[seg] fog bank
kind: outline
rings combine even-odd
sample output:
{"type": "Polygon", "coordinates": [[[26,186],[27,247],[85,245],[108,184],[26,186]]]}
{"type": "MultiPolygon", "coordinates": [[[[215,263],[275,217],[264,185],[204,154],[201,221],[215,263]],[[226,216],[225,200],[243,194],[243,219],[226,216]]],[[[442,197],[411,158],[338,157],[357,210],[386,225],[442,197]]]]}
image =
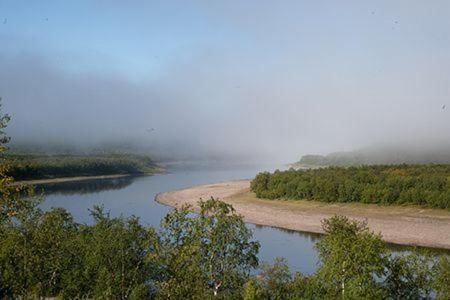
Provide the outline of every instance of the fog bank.
{"type": "Polygon", "coordinates": [[[344,5],[290,1],[282,4],[268,1],[243,3],[198,2],[189,7],[179,1],[175,6],[159,2],[148,4],[138,2],[125,8],[117,3],[109,5],[99,1],[91,13],[95,16],[90,27],[74,21],[83,16],[59,6],[60,11],[47,11],[45,4],[37,10],[50,19],[45,28],[34,19],[23,21],[21,8],[7,7],[8,21],[0,30],[0,43],[8,45],[0,50],[0,92],[5,110],[14,117],[7,132],[18,142],[40,142],[92,147],[103,145],[125,144],[146,149],[156,155],[178,159],[208,158],[212,159],[257,160],[289,162],[298,160],[304,153],[324,154],[382,145],[419,149],[436,148],[448,149],[450,134],[450,8],[447,2],[424,3],[420,1],[381,2],[375,6],[354,1],[344,5]],[[73,33],[66,47],[62,39],[65,33],[73,33]],[[132,30],[114,22],[122,19],[132,30]],[[25,25],[14,27],[14,22],[30,22],[25,25]],[[169,18],[176,7],[176,17],[169,18]]]}

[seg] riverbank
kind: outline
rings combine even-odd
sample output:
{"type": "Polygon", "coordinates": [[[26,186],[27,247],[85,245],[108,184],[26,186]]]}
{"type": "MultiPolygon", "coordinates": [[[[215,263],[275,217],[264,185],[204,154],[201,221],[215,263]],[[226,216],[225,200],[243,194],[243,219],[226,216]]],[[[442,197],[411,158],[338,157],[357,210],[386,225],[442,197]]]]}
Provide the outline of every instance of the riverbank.
{"type": "Polygon", "coordinates": [[[246,222],[261,225],[271,226],[300,231],[323,233],[321,226],[321,220],[337,214],[346,216],[353,219],[366,220],[371,230],[381,233],[386,242],[405,245],[450,249],[450,211],[434,209],[426,209],[408,206],[382,206],[370,204],[350,203],[327,203],[311,201],[266,200],[257,198],[250,190],[250,180],[240,180],[192,187],[187,189],[157,194],[156,201],[162,204],[177,207],[187,204],[192,206],[194,211],[198,210],[198,202],[200,198],[205,199],[212,197],[218,198],[232,205],[243,217],[246,222]]]}
{"type": "Polygon", "coordinates": [[[21,185],[38,185],[42,184],[59,183],[69,182],[82,181],[91,180],[112,179],[126,177],[131,176],[131,174],[115,174],[117,175],[113,175],[91,176],[85,176],[67,177],[57,178],[45,179],[31,180],[17,181],[11,184],[14,186],[21,185]]]}
{"type": "Polygon", "coordinates": [[[73,154],[38,155],[34,154],[20,154],[11,153],[0,156],[0,160],[7,166],[7,175],[12,177],[17,181],[54,180],[52,179],[104,176],[129,175],[139,175],[154,174],[160,171],[161,168],[149,157],[145,156],[125,153],[121,154],[81,154],[77,155],[73,154]]]}

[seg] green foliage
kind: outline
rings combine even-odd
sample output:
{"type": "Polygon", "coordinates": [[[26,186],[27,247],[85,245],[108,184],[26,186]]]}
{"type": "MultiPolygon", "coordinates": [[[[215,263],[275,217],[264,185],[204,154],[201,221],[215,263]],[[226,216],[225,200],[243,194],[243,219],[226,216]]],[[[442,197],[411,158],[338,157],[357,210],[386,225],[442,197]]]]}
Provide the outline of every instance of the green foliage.
{"type": "Polygon", "coordinates": [[[129,154],[113,154],[91,155],[38,155],[8,154],[1,157],[9,166],[8,175],[18,180],[46,179],[51,178],[82,176],[96,176],[105,175],[128,174],[136,175],[143,174],[151,174],[157,171],[157,166],[149,157],[129,154]]]}
{"type": "MultiPolygon", "coordinates": [[[[2,115],[0,112],[0,225],[6,224],[11,225],[16,220],[23,220],[28,218],[36,204],[37,200],[33,198],[33,191],[29,187],[22,185],[12,185],[14,179],[8,175],[9,171],[9,167],[7,162],[1,155],[6,151],[6,143],[8,143],[10,139],[6,135],[3,130],[7,125],[10,119],[9,115],[2,115]],[[24,194],[28,194],[29,199],[25,199],[24,194]]],[[[1,108],[1,97],[0,99],[0,110],[1,108]]]]}
{"type": "Polygon", "coordinates": [[[152,228],[144,228],[135,217],[125,218],[112,218],[99,207],[92,209],[93,225],[81,225],[74,222],[71,215],[63,209],[53,209],[43,213],[36,208],[28,218],[20,222],[5,223],[1,226],[0,245],[0,297],[31,297],[93,298],[97,299],[126,298],[143,299],[155,296],[166,299],[207,298],[216,295],[221,298],[230,298],[239,297],[244,283],[248,280],[250,270],[257,266],[258,243],[251,241],[251,233],[240,218],[228,204],[212,199],[201,203],[202,211],[199,216],[189,215],[186,210],[175,210],[166,217],[161,236],[152,228]]]}
{"type": "Polygon", "coordinates": [[[170,275],[169,279],[161,284],[164,298],[183,298],[219,296],[223,298],[237,297],[238,293],[248,278],[250,270],[258,266],[257,254],[259,249],[259,243],[252,241],[252,233],[245,225],[241,217],[237,215],[231,206],[212,198],[206,202],[200,201],[200,213],[198,217],[189,217],[188,207],[177,209],[166,216],[162,224],[163,234],[162,238],[164,259],[167,271],[170,275]]]}
{"type": "Polygon", "coordinates": [[[433,268],[436,264],[433,258],[426,255],[418,255],[416,252],[408,255],[390,257],[387,267],[387,273],[384,284],[390,299],[428,299],[432,297],[432,290],[434,274],[433,273],[433,268]]]}
{"type": "Polygon", "coordinates": [[[100,208],[92,209],[93,225],[81,225],[74,222],[71,215],[63,209],[53,209],[43,213],[37,209],[21,222],[5,223],[1,226],[0,247],[0,298],[36,298],[43,297],[113,299],[243,299],[409,299],[431,298],[434,292],[441,299],[448,299],[450,268],[448,258],[443,256],[437,264],[435,259],[413,254],[404,256],[388,256],[385,244],[362,223],[341,217],[335,217],[324,221],[324,229],[327,234],[317,244],[320,256],[319,270],[309,277],[298,273],[292,276],[284,259],[276,259],[273,265],[263,264],[261,273],[255,276],[249,276],[249,270],[255,267],[258,244],[249,240],[251,236],[248,231],[244,235],[241,231],[241,219],[237,217],[231,207],[220,201],[212,199],[202,204],[202,213],[195,215],[189,213],[185,208],[171,211],[164,220],[160,234],[139,224],[138,218],[112,218],[100,208]],[[220,258],[217,265],[211,258],[220,258]],[[227,238],[217,230],[226,232],[227,238]]]}
{"type": "MultiPolygon", "coordinates": [[[[322,222],[326,234],[317,244],[320,260],[318,272],[308,277],[298,273],[292,276],[284,259],[277,259],[273,265],[264,264],[259,275],[251,276],[249,272],[258,266],[259,243],[252,240],[252,233],[230,205],[212,198],[205,202],[201,201],[199,215],[190,214],[187,207],[172,210],[163,220],[160,233],[143,226],[136,217],[111,218],[102,208],[96,207],[91,211],[93,225],[75,223],[70,213],[58,207],[44,212],[40,210],[30,188],[14,185],[14,179],[9,177],[7,164],[3,160],[0,166],[0,299],[35,299],[55,297],[65,299],[240,299],[250,300],[271,299],[421,299],[436,296],[440,299],[450,299],[450,261],[445,255],[438,261],[434,258],[412,254],[404,256],[389,256],[380,236],[369,231],[365,223],[337,216],[322,222]]],[[[366,195],[381,194],[389,202],[404,190],[385,191],[382,185],[361,192],[358,184],[362,182],[375,182],[382,173],[406,176],[409,187],[426,196],[442,197],[435,192],[447,187],[447,181],[440,177],[445,170],[445,166],[435,166],[438,178],[426,177],[420,168],[415,170],[382,169],[377,172],[361,169],[354,178],[342,177],[344,184],[337,186],[316,176],[311,177],[311,182],[287,176],[281,172],[260,174],[252,183],[252,188],[276,196],[283,195],[285,187],[310,196],[322,193],[330,199],[333,192],[355,196],[355,190],[366,195]],[[420,185],[411,177],[418,176],[421,181],[420,185]],[[323,184],[323,190],[316,190],[323,184]]],[[[8,140],[2,132],[10,117],[0,117],[0,152],[6,150],[4,144],[8,140]]],[[[403,182],[394,176],[384,175],[387,182],[403,182]]],[[[327,173],[331,179],[341,171],[337,169],[335,173],[327,173]]]]}
{"type": "Polygon", "coordinates": [[[72,268],[80,257],[73,242],[76,232],[76,227],[69,213],[61,209],[55,209],[45,213],[35,212],[33,217],[13,226],[3,226],[2,243],[0,257],[2,290],[2,295],[51,295],[65,286],[68,275],[73,272],[72,268]]]}
{"type": "Polygon", "coordinates": [[[243,288],[243,292],[242,296],[243,300],[256,300],[267,299],[264,295],[264,291],[262,289],[258,284],[255,278],[251,278],[244,286],[243,288]]]}
{"type": "Polygon", "coordinates": [[[91,212],[95,222],[92,226],[82,226],[81,230],[83,243],[86,247],[85,258],[85,272],[89,278],[91,292],[90,297],[109,299],[114,297],[127,298],[134,292],[135,293],[147,284],[149,280],[154,280],[158,274],[158,266],[156,252],[159,246],[159,238],[153,228],[144,228],[136,217],[124,218],[110,218],[108,214],[104,213],[102,208],[96,207],[91,212]]]}
{"type": "Polygon", "coordinates": [[[386,204],[412,204],[426,207],[450,209],[450,165],[398,165],[396,166],[368,166],[344,168],[340,167],[334,167],[312,170],[300,170],[276,171],[272,174],[267,172],[258,174],[251,183],[251,189],[259,198],[278,199],[314,200],[325,202],[356,202],[386,204]]]}
{"type": "Polygon", "coordinates": [[[289,270],[286,260],[282,258],[276,258],[273,265],[265,264],[262,267],[262,271],[258,277],[260,285],[265,292],[266,298],[277,300],[285,299],[289,296],[290,292],[289,282],[291,281],[292,277],[291,273],[289,270]]]}
{"type": "Polygon", "coordinates": [[[320,267],[317,272],[317,276],[325,291],[327,297],[336,298],[340,296],[353,299],[367,297],[371,299],[379,299],[383,298],[383,290],[376,278],[381,278],[384,274],[384,268],[387,258],[387,248],[380,235],[376,235],[370,232],[366,223],[357,221],[349,221],[346,217],[340,216],[336,216],[323,221],[323,228],[326,234],[316,245],[319,252],[320,267]]]}
{"type": "Polygon", "coordinates": [[[162,259],[162,264],[164,271],[164,278],[159,284],[159,293],[158,298],[165,299],[198,299],[205,298],[207,293],[205,292],[204,276],[200,267],[200,256],[199,231],[195,219],[189,216],[189,211],[185,208],[172,210],[162,221],[161,243],[162,245],[160,254],[162,259]]]}
{"type": "Polygon", "coordinates": [[[450,258],[446,256],[441,256],[439,263],[435,266],[435,270],[433,286],[436,291],[438,299],[450,299],[450,258]]]}
{"type": "Polygon", "coordinates": [[[1,272],[0,277],[0,291],[2,296],[46,297],[81,298],[89,297],[110,299],[116,297],[124,299],[136,292],[149,294],[149,282],[158,276],[155,259],[155,248],[159,241],[154,229],[146,229],[139,224],[137,218],[111,218],[103,213],[101,209],[96,208],[93,212],[95,224],[91,226],[75,224],[71,215],[63,209],[53,209],[45,213],[37,212],[32,219],[7,227],[3,227],[0,257],[1,272]]]}
{"type": "Polygon", "coordinates": [[[450,264],[447,256],[442,256],[438,262],[437,258],[426,253],[417,252],[403,255],[394,255],[388,252],[379,235],[370,232],[364,222],[353,221],[341,216],[337,216],[323,221],[323,227],[326,234],[316,245],[319,251],[319,268],[312,276],[305,276],[299,272],[292,277],[286,263],[283,259],[276,259],[273,265],[264,264],[261,273],[248,281],[243,290],[243,299],[264,299],[432,299],[436,297],[440,299],[449,299],[450,275],[450,264]]]}
{"type": "MultiPolygon", "coordinates": [[[[44,213],[37,207],[39,200],[32,197],[32,188],[13,184],[15,180],[10,176],[9,163],[3,154],[0,169],[0,298],[37,298],[58,296],[62,298],[133,298],[138,299],[147,298],[150,294],[150,284],[159,275],[156,250],[159,244],[159,237],[153,229],[142,227],[136,218],[111,218],[98,208],[93,209],[94,226],[75,224],[70,213],[62,209],[52,209],[44,213]]],[[[3,145],[9,140],[1,130],[6,127],[9,117],[4,115],[0,120],[0,153],[7,148],[3,145]]]]}
{"type": "Polygon", "coordinates": [[[269,264],[265,263],[261,268],[261,272],[257,276],[250,279],[244,287],[243,294],[243,299],[255,299],[253,300],[266,299],[274,300],[277,299],[317,299],[322,298],[323,294],[318,287],[314,276],[305,276],[300,273],[296,273],[293,277],[284,258],[276,258],[273,264],[269,264]]]}

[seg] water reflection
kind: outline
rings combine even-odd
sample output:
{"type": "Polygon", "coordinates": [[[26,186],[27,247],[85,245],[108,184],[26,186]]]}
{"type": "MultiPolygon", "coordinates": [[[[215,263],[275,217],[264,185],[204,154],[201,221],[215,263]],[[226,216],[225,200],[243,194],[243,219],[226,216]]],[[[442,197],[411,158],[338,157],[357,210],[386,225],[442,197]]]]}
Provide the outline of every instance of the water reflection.
{"type": "MultiPolygon", "coordinates": [[[[64,207],[72,213],[76,221],[82,223],[91,223],[92,219],[89,215],[89,209],[96,205],[102,205],[114,216],[122,215],[127,216],[134,215],[139,217],[142,223],[158,228],[163,217],[169,212],[171,208],[157,203],[154,199],[157,193],[185,188],[190,186],[237,179],[250,178],[261,170],[255,169],[221,170],[209,169],[207,170],[179,170],[164,175],[83,181],[52,184],[39,187],[45,191],[44,201],[41,205],[43,209],[51,207],[64,207]]],[[[317,268],[318,257],[314,245],[321,238],[320,234],[297,231],[258,225],[248,224],[249,228],[253,231],[255,240],[259,241],[261,245],[259,256],[261,262],[272,262],[275,257],[283,257],[287,259],[290,269],[295,272],[299,271],[306,274],[312,274],[317,268]]],[[[413,250],[412,246],[388,245],[396,253],[406,253],[413,250]]],[[[438,253],[443,250],[433,250],[431,252],[438,253]]]]}
{"type": "Polygon", "coordinates": [[[387,243],[388,247],[395,255],[411,254],[409,253],[415,252],[424,255],[450,255],[450,249],[436,248],[431,248],[420,246],[412,246],[389,243],[388,244],[387,243]]]}
{"type": "Polygon", "coordinates": [[[94,193],[98,193],[104,191],[115,190],[119,190],[131,185],[136,178],[130,177],[123,177],[111,179],[102,179],[88,180],[67,182],[55,183],[49,183],[36,186],[35,189],[37,193],[42,193],[46,195],[54,195],[52,194],[61,195],[81,195],[94,193]]]}
{"type": "Polygon", "coordinates": [[[273,229],[290,235],[302,237],[300,238],[305,239],[312,243],[315,243],[321,238],[322,234],[318,233],[309,232],[292,230],[279,227],[268,226],[262,225],[254,225],[256,229],[261,229],[269,227],[273,229]]]}

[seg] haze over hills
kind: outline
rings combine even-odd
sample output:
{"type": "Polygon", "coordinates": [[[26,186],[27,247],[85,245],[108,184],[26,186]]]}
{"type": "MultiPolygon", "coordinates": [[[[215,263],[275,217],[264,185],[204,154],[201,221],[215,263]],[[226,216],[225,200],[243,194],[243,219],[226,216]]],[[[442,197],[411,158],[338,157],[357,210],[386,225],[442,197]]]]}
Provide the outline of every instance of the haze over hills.
{"type": "Polygon", "coordinates": [[[164,164],[203,164],[207,163],[220,164],[263,164],[267,163],[267,159],[250,153],[232,153],[225,151],[202,151],[189,145],[182,145],[176,142],[161,144],[150,144],[145,142],[141,142],[133,138],[110,139],[101,142],[91,143],[76,143],[68,141],[51,141],[45,140],[40,142],[27,139],[18,139],[13,138],[11,142],[8,146],[10,153],[16,154],[45,156],[60,155],[101,155],[120,154],[139,155],[151,157],[154,161],[164,164]]]}
{"type": "Polygon", "coordinates": [[[394,146],[367,147],[352,151],[342,152],[335,152],[325,155],[321,155],[311,154],[305,155],[297,162],[292,166],[299,168],[321,166],[350,166],[363,165],[386,164],[401,164],[405,163],[410,164],[447,163],[450,163],[450,145],[442,145],[438,146],[434,145],[413,146],[409,147],[405,146],[394,146]]]}
{"type": "Polygon", "coordinates": [[[236,157],[240,160],[256,159],[286,162],[295,161],[302,153],[326,153],[347,149],[357,149],[373,144],[396,142],[408,136],[421,146],[427,138],[446,140],[450,131],[450,84],[449,1],[439,1],[431,5],[422,1],[408,1],[407,8],[393,0],[374,3],[359,1],[351,4],[292,1],[282,3],[253,0],[217,3],[174,1],[141,1],[133,5],[112,1],[87,1],[92,7],[78,1],[70,8],[64,3],[1,1],[0,12],[7,21],[0,25],[0,91],[5,111],[13,116],[7,132],[15,139],[29,141],[63,141],[79,145],[101,143],[108,140],[132,139],[139,143],[150,145],[153,154],[179,158],[204,157],[236,157]]]}
{"type": "MultiPolygon", "coordinates": [[[[237,153],[233,154],[226,151],[221,152],[217,151],[206,152],[173,143],[164,145],[143,143],[132,139],[119,139],[93,143],[50,142],[46,141],[40,142],[13,139],[9,145],[11,153],[29,155],[92,155],[115,154],[129,154],[149,156],[154,160],[163,164],[184,163],[193,163],[254,164],[274,163],[251,153],[237,153]]],[[[295,167],[336,166],[371,165],[376,164],[403,164],[450,163],[450,143],[439,141],[424,141],[423,146],[415,142],[404,142],[404,143],[363,147],[352,151],[339,151],[326,154],[304,154],[300,160],[291,165],[295,167]]],[[[287,163],[289,158],[285,157],[280,163],[287,163]]]]}

